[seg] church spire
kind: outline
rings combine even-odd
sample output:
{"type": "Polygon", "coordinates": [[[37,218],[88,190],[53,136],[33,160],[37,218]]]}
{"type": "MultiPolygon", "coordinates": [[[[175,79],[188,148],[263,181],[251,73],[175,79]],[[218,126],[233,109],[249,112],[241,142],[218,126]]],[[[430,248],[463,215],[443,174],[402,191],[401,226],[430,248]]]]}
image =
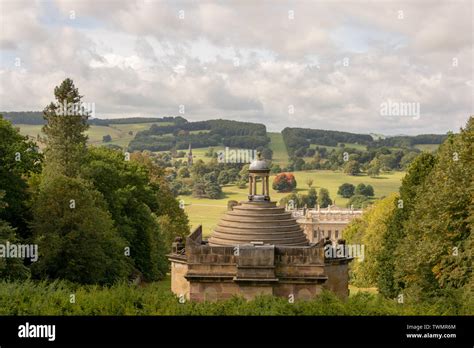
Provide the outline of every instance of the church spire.
{"type": "Polygon", "coordinates": [[[188,166],[192,166],[193,164],[193,157],[191,143],[189,143],[188,156],[187,163],[188,161],[188,166]]]}

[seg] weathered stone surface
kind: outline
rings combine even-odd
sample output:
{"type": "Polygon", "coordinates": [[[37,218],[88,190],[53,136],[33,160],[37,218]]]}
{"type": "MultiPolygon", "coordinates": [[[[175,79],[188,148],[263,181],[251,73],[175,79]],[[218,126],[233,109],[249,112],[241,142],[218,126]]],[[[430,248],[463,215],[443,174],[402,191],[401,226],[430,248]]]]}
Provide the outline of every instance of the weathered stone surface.
{"type": "Polygon", "coordinates": [[[255,242],[259,242],[270,245],[290,245],[288,246],[309,245],[306,237],[301,228],[294,218],[282,207],[277,207],[275,202],[242,202],[238,205],[233,207],[232,211],[227,212],[215,228],[209,240],[209,245],[214,246],[224,246],[228,245],[235,246],[255,242]]]}
{"type": "MultiPolygon", "coordinates": [[[[348,296],[348,258],[324,259],[324,243],[310,244],[301,228],[291,214],[282,207],[277,207],[275,202],[269,202],[268,187],[264,186],[262,200],[255,196],[256,177],[260,175],[267,179],[267,167],[254,174],[248,202],[242,202],[227,213],[216,227],[208,241],[202,239],[202,230],[200,226],[188,236],[184,250],[177,244],[170,255],[172,291],[179,296],[185,295],[190,301],[211,301],[227,299],[235,295],[250,299],[262,294],[284,297],[290,300],[306,300],[319,295],[324,287],[344,298],[348,296]]],[[[264,185],[268,185],[268,180],[263,180],[264,185]]]]}

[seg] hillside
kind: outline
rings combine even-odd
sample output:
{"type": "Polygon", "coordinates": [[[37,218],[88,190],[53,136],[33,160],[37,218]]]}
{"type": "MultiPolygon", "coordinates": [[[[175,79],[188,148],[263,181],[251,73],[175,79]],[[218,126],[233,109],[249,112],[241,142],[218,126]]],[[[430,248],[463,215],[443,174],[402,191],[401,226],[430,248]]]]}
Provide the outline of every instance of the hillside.
{"type": "Polygon", "coordinates": [[[176,123],[166,126],[161,127],[152,125],[149,130],[139,131],[129,146],[129,150],[133,151],[136,150],[165,151],[185,149],[191,144],[196,148],[220,146],[254,149],[266,147],[270,140],[266,134],[266,127],[262,124],[234,121],[217,119],[205,121],[176,123]]]}

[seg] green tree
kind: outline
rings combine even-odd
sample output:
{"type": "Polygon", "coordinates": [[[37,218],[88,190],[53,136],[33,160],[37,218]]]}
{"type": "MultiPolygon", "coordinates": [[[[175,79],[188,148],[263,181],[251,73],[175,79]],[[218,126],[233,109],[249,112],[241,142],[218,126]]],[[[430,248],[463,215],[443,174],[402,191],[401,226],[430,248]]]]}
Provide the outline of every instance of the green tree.
{"type": "Polygon", "coordinates": [[[364,193],[365,196],[369,197],[373,197],[375,195],[374,190],[372,186],[373,185],[368,184],[365,188],[364,193]]]}
{"type": "Polygon", "coordinates": [[[49,181],[42,187],[34,205],[34,222],[35,240],[38,245],[39,253],[39,259],[32,267],[33,274],[37,277],[44,278],[59,278],[81,283],[89,283],[110,284],[127,276],[131,269],[131,259],[126,257],[124,252],[127,245],[125,241],[119,237],[113,225],[113,221],[106,208],[106,203],[101,194],[88,183],[81,179],[67,177],[63,175],[57,175],[54,180],[49,181]]]}
{"type": "Polygon", "coordinates": [[[364,195],[365,188],[365,184],[361,183],[360,183],[356,186],[355,193],[357,195],[364,195]]]}
{"type": "Polygon", "coordinates": [[[367,170],[367,174],[371,177],[378,177],[380,174],[380,169],[381,165],[380,165],[378,160],[376,159],[375,159],[371,161],[367,170]]]}
{"type": "Polygon", "coordinates": [[[358,194],[354,195],[348,200],[347,207],[351,207],[354,209],[362,209],[367,207],[372,203],[368,197],[364,195],[356,195],[358,194]]]}
{"type": "Polygon", "coordinates": [[[435,157],[431,154],[427,153],[422,153],[411,164],[408,169],[407,173],[404,177],[399,191],[400,193],[398,198],[394,203],[394,208],[393,213],[389,218],[387,226],[387,232],[382,244],[382,248],[379,256],[380,272],[378,280],[378,287],[380,292],[386,297],[393,298],[400,294],[401,290],[404,286],[402,279],[395,278],[395,265],[397,261],[395,253],[400,243],[405,237],[405,232],[403,224],[408,218],[414,208],[417,191],[422,185],[432,170],[436,161],[435,157]]]}
{"type": "Polygon", "coordinates": [[[87,137],[84,132],[89,128],[87,121],[88,113],[81,105],[81,101],[82,97],[79,93],[72,80],[68,78],[62,82],[60,86],[55,87],[54,92],[56,103],[50,103],[44,110],[44,117],[47,123],[42,129],[47,138],[47,146],[45,150],[45,163],[43,172],[45,179],[59,175],[65,175],[71,177],[75,177],[79,173],[81,164],[86,154],[86,147],[87,137]],[[80,111],[71,112],[69,108],[74,107],[80,111]]]}
{"type": "Polygon", "coordinates": [[[3,199],[5,206],[0,211],[0,218],[15,228],[19,238],[27,238],[31,236],[29,222],[32,217],[30,206],[30,197],[27,180],[34,174],[41,170],[41,165],[40,161],[42,157],[36,150],[36,146],[24,136],[0,115],[0,188],[5,194],[3,199]]]}
{"type": "Polygon", "coordinates": [[[188,168],[188,167],[183,166],[185,167],[181,167],[178,171],[178,176],[181,178],[189,178],[190,176],[190,172],[188,168]]]}
{"type": "Polygon", "coordinates": [[[281,173],[282,169],[281,168],[278,164],[272,164],[271,169],[271,174],[276,174],[281,173]]]}
{"type": "Polygon", "coordinates": [[[337,195],[338,194],[345,198],[349,198],[354,195],[354,191],[355,189],[354,185],[353,185],[349,183],[343,183],[338,189],[337,195]]]}
{"type": "Polygon", "coordinates": [[[413,211],[404,225],[406,236],[401,240],[396,253],[395,275],[405,284],[405,292],[415,298],[423,298],[440,292],[447,294],[451,291],[468,286],[472,277],[472,237],[470,220],[472,223],[472,193],[474,189],[474,118],[471,117],[466,126],[458,135],[450,134],[438,150],[436,163],[424,182],[416,191],[415,203],[413,211]],[[404,259],[403,267],[399,259],[404,259]]]}
{"type": "MultiPolygon", "coordinates": [[[[24,280],[30,276],[30,271],[24,264],[22,259],[16,258],[10,258],[0,257],[0,278],[3,279],[10,280],[19,279],[24,280]]],[[[0,245],[4,245],[8,242],[12,244],[16,244],[20,242],[19,238],[17,237],[15,229],[10,226],[6,221],[0,219],[0,245]]],[[[5,202],[3,200],[5,193],[4,191],[0,191],[0,211],[4,210],[6,206],[5,202]]]]}
{"type": "Polygon", "coordinates": [[[201,180],[196,180],[194,183],[192,192],[193,196],[198,198],[202,198],[206,197],[206,187],[205,182],[204,182],[201,180]]]}
{"type": "Polygon", "coordinates": [[[108,134],[106,135],[104,135],[102,139],[103,142],[105,143],[110,142],[112,141],[112,137],[108,134]]]}
{"type": "Polygon", "coordinates": [[[344,172],[349,175],[358,175],[360,172],[360,166],[358,161],[354,160],[351,160],[347,162],[344,168],[344,172]]]}
{"type": "Polygon", "coordinates": [[[348,227],[344,230],[344,236],[349,244],[359,244],[364,246],[364,256],[363,260],[354,260],[351,265],[351,280],[354,285],[361,287],[374,287],[378,285],[378,281],[383,267],[379,261],[383,243],[386,234],[390,216],[396,208],[394,203],[397,197],[395,193],[388,197],[377,202],[364,213],[362,217],[351,222],[348,227]]]}
{"type": "Polygon", "coordinates": [[[219,185],[225,185],[229,183],[231,178],[230,177],[229,173],[225,170],[222,170],[219,174],[217,180],[217,181],[219,185]]]}
{"type": "Polygon", "coordinates": [[[81,96],[70,79],[66,79],[61,85],[54,90],[57,103],[52,103],[43,111],[47,122],[43,129],[47,136],[46,144],[44,168],[33,203],[33,221],[34,239],[39,246],[40,258],[32,267],[35,277],[61,278],[82,283],[100,283],[109,284],[127,276],[131,270],[131,259],[124,255],[124,248],[129,245],[118,235],[103,195],[94,188],[92,183],[80,177],[87,154],[86,142],[87,138],[84,133],[87,128],[87,113],[82,111],[70,115],[69,108],[73,106],[81,108],[81,96]]]}
{"type": "Polygon", "coordinates": [[[178,235],[183,236],[188,232],[186,224],[173,226],[184,212],[176,206],[173,212],[166,212],[172,207],[178,204],[168,189],[164,180],[160,181],[163,172],[159,170],[153,172],[153,165],[146,155],[133,154],[130,161],[125,161],[122,153],[105,148],[90,148],[87,159],[82,169],[83,177],[90,181],[103,195],[107,202],[108,208],[114,220],[114,225],[121,237],[125,239],[132,252],[130,256],[137,270],[142,273],[144,279],[148,281],[161,279],[166,273],[168,269],[165,254],[170,251],[172,240],[178,235]]]}
{"type": "Polygon", "coordinates": [[[321,188],[319,192],[318,199],[318,203],[321,208],[325,208],[332,204],[332,201],[330,197],[329,192],[327,189],[323,188],[321,188]]]}
{"type": "Polygon", "coordinates": [[[217,199],[222,198],[223,192],[222,194],[222,190],[218,183],[213,181],[206,181],[205,186],[205,188],[206,196],[212,199],[217,199]]]}
{"type": "Polygon", "coordinates": [[[306,203],[309,208],[312,208],[316,206],[317,202],[317,197],[318,199],[317,193],[315,188],[310,188],[310,189],[307,196],[306,203]]]}

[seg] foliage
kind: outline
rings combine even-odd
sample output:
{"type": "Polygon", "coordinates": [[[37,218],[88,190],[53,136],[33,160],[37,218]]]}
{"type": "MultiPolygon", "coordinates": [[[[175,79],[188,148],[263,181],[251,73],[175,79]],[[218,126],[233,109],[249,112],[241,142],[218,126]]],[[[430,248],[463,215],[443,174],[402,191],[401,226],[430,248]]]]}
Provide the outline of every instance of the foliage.
{"type": "Polygon", "coordinates": [[[128,275],[130,268],[130,261],[124,254],[124,249],[127,245],[124,240],[119,237],[113,225],[113,221],[107,210],[103,196],[88,183],[81,179],[57,175],[54,179],[43,184],[34,204],[34,235],[39,251],[39,259],[32,267],[33,273],[36,277],[65,279],[81,283],[111,283],[128,275]]]}
{"type": "Polygon", "coordinates": [[[373,187],[369,184],[370,185],[366,185],[362,183],[361,183],[357,185],[355,189],[355,193],[356,195],[360,195],[368,197],[373,197],[374,195],[374,191],[373,187]]]}
{"type": "MultiPolygon", "coordinates": [[[[142,131],[138,132],[129,146],[130,150],[144,150],[159,151],[175,149],[187,149],[190,143],[196,148],[222,145],[232,147],[254,149],[267,147],[269,140],[266,134],[266,127],[262,124],[224,120],[220,119],[195,122],[187,122],[177,123],[167,126],[151,126],[149,130],[142,131]]],[[[271,157],[271,153],[267,151],[266,155],[271,157]]]]}
{"type": "Polygon", "coordinates": [[[28,187],[27,180],[32,174],[37,173],[41,170],[41,166],[40,161],[42,157],[36,150],[35,145],[22,135],[7,121],[0,116],[0,189],[4,191],[4,195],[3,199],[5,206],[0,211],[0,218],[13,227],[21,238],[28,238],[31,234],[28,222],[31,218],[31,210],[28,202],[30,198],[28,187]]]}
{"type": "MultiPolygon", "coordinates": [[[[30,274],[30,270],[23,264],[23,260],[16,258],[8,258],[0,257],[0,278],[8,280],[17,279],[24,279],[28,278],[30,274]]],[[[5,246],[7,242],[12,244],[16,244],[20,242],[19,238],[17,237],[15,229],[10,226],[6,221],[0,219],[0,245],[5,246]]],[[[6,205],[3,200],[5,192],[0,190],[0,211],[4,210],[6,205]]]]}
{"type": "Polygon", "coordinates": [[[285,206],[291,203],[293,209],[294,208],[301,207],[314,208],[317,202],[317,194],[315,189],[311,188],[306,195],[301,194],[293,192],[286,196],[280,199],[279,206],[285,206]]]}
{"type": "Polygon", "coordinates": [[[345,198],[349,198],[353,196],[354,194],[355,189],[354,185],[353,185],[349,183],[343,183],[339,188],[337,194],[338,194],[345,198]]]}
{"type": "Polygon", "coordinates": [[[420,298],[440,291],[445,292],[455,289],[467,288],[472,286],[472,257],[473,237],[471,232],[473,225],[474,159],[474,118],[470,117],[465,129],[456,135],[451,134],[440,147],[436,156],[436,162],[421,186],[417,188],[413,210],[404,224],[405,236],[400,242],[396,252],[395,275],[403,284],[406,291],[420,298]],[[399,259],[404,259],[403,266],[399,259]]]}
{"type": "Polygon", "coordinates": [[[319,206],[322,208],[325,208],[331,205],[332,205],[332,201],[330,197],[329,192],[326,188],[321,188],[319,192],[318,198],[317,198],[319,206]]]}
{"type": "Polygon", "coordinates": [[[56,103],[51,103],[44,109],[44,116],[47,123],[43,128],[43,131],[47,137],[47,146],[45,152],[45,162],[43,172],[44,179],[58,175],[63,175],[71,177],[76,176],[80,169],[80,165],[86,154],[86,148],[87,136],[83,133],[90,127],[87,123],[88,116],[87,111],[83,111],[71,113],[67,108],[71,105],[80,106],[82,97],[79,93],[72,80],[68,78],[63,81],[60,86],[55,87],[54,92],[56,103]]]}
{"type": "Polygon", "coordinates": [[[353,265],[353,281],[358,284],[377,286],[385,297],[394,297],[400,294],[423,303],[431,298],[442,298],[447,301],[453,301],[457,307],[460,301],[466,301],[472,306],[473,279],[472,274],[472,259],[473,237],[471,232],[474,220],[473,198],[474,160],[473,156],[474,136],[474,120],[471,116],[466,126],[459,134],[451,134],[439,148],[435,156],[424,152],[410,166],[407,174],[402,183],[399,197],[389,197],[379,202],[365,213],[362,219],[353,221],[345,234],[349,242],[360,242],[366,245],[366,260],[360,265],[353,265]]]}
{"type": "Polygon", "coordinates": [[[161,279],[168,269],[165,254],[170,251],[171,243],[175,236],[187,233],[187,222],[185,221],[173,227],[167,215],[175,216],[177,220],[182,213],[182,209],[176,208],[172,214],[167,214],[165,210],[177,205],[163,178],[164,174],[162,170],[154,165],[146,155],[134,154],[129,162],[124,159],[124,155],[119,152],[101,147],[99,148],[91,148],[82,169],[83,177],[90,181],[103,194],[117,230],[126,241],[131,250],[131,257],[137,270],[141,272],[146,280],[152,280],[161,279]],[[162,229],[161,225],[166,225],[166,230],[162,229]],[[163,215],[167,216],[159,219],[163,215]]]}
{"type": "Polygon", "coordinates": [[[280,192],[290,192],[295,189],[296,189],[297,185],[296,179],[292,173],[281,173],[277,175],[276,175],[273,181],[272,188],[277,191],[280,192]]]}
{"type": "Polygon", "coordinates": [[[344,167],[344,172],[349,175],[358,175],[360,172],[360,166],[357,160],[349,160],[344,167]]]}
{"type": "MultiPolygon", "coordinates": [[[[158,118],[156,117],[135,117],[111,119],[89,119],[88,122],[91,125],[108,126],[114,124],[126,124],[149,123],[155,122],[156,123],[166,123],[170,122],[175,123],[179,123],[188,122],[180,116],[174,117],[168,117],[170,116],[158,118]]],[[[39,111],[20,111],[16,112],[13,111],[9,112],[4,112],[5,119],[9,120],[13,124],[42,125],[46,123],[43,116],[43,112],[39,111]]]]}
{"type": "Polygon", "coordinates": [[[403,225],[412,211],[416,201],[415,201],[417,189],[422,186],[427,177],[432,170],[436,161],[435,157],[428,153],[423,153],[414,160],[408,169],[407,173],[403,179],[402,184],[399,190],[399,200],[395,203],[397,208],[389,218],[387,229],[386,237],[383,242],[382,249],[379,257],[380,269],[380,273],[378,285],[381,293],[388,297],[392,298],[398,295],[403,285],[399,280],[394,277],[396,257],[395,253],[399,244],[405,238],[405,231],[403,225]]]}
{"type": "Polygon", "coordinates": [[[48,282],[43,281],[7,282],[0,282],[0,315],[129,315],[167,315],[240,316],[263,316],[267,315],[290,316],[317,316],[401,315],[473,315],[472,307],[455,297],[434,297],[421,303],[406,297],[403,305],[394,300],[386,299],[380,295],[361,292],[354,294],[345,301],[325,290],[321,295],[311,300],[289,303],[288,299],[269,296],[261,296],[249,302],[240,297],[234,297],[228,300],[215,302],[189,302],[181,303],[169,290],[169,281],[152,283],[143,287],[121,283],[110,287],[88,286],[79,286],[62,281],[48,282]],[[76,294],[76,303],[69,303],[70,293],[76,294]]]}
{"type": "Polygon", "coordinates": [[[373,287],[377,286],[380,268],[378,261],[381,248],[387,229],[389,218],[395,208],[394,203],[397,197],[394,193],[388,197],[376,203],[366,211],[360,219],[354,219],[344,231],[344,236],[348,244],[359,244],[364,246],[364,256],[363,260],[355,260],[350,264],[351,272],[351,278],[352,284],[361,287],[373,287]]]}
{"type": "Polygon", "coordinates": [[[367,207],[372,204],[372,202],[368,197],[364,195],[359,195],[357,194],[352,196],[349,200],[347,204],[347,207],[351,207],[354,209],[363,209],[367,207]]]}

